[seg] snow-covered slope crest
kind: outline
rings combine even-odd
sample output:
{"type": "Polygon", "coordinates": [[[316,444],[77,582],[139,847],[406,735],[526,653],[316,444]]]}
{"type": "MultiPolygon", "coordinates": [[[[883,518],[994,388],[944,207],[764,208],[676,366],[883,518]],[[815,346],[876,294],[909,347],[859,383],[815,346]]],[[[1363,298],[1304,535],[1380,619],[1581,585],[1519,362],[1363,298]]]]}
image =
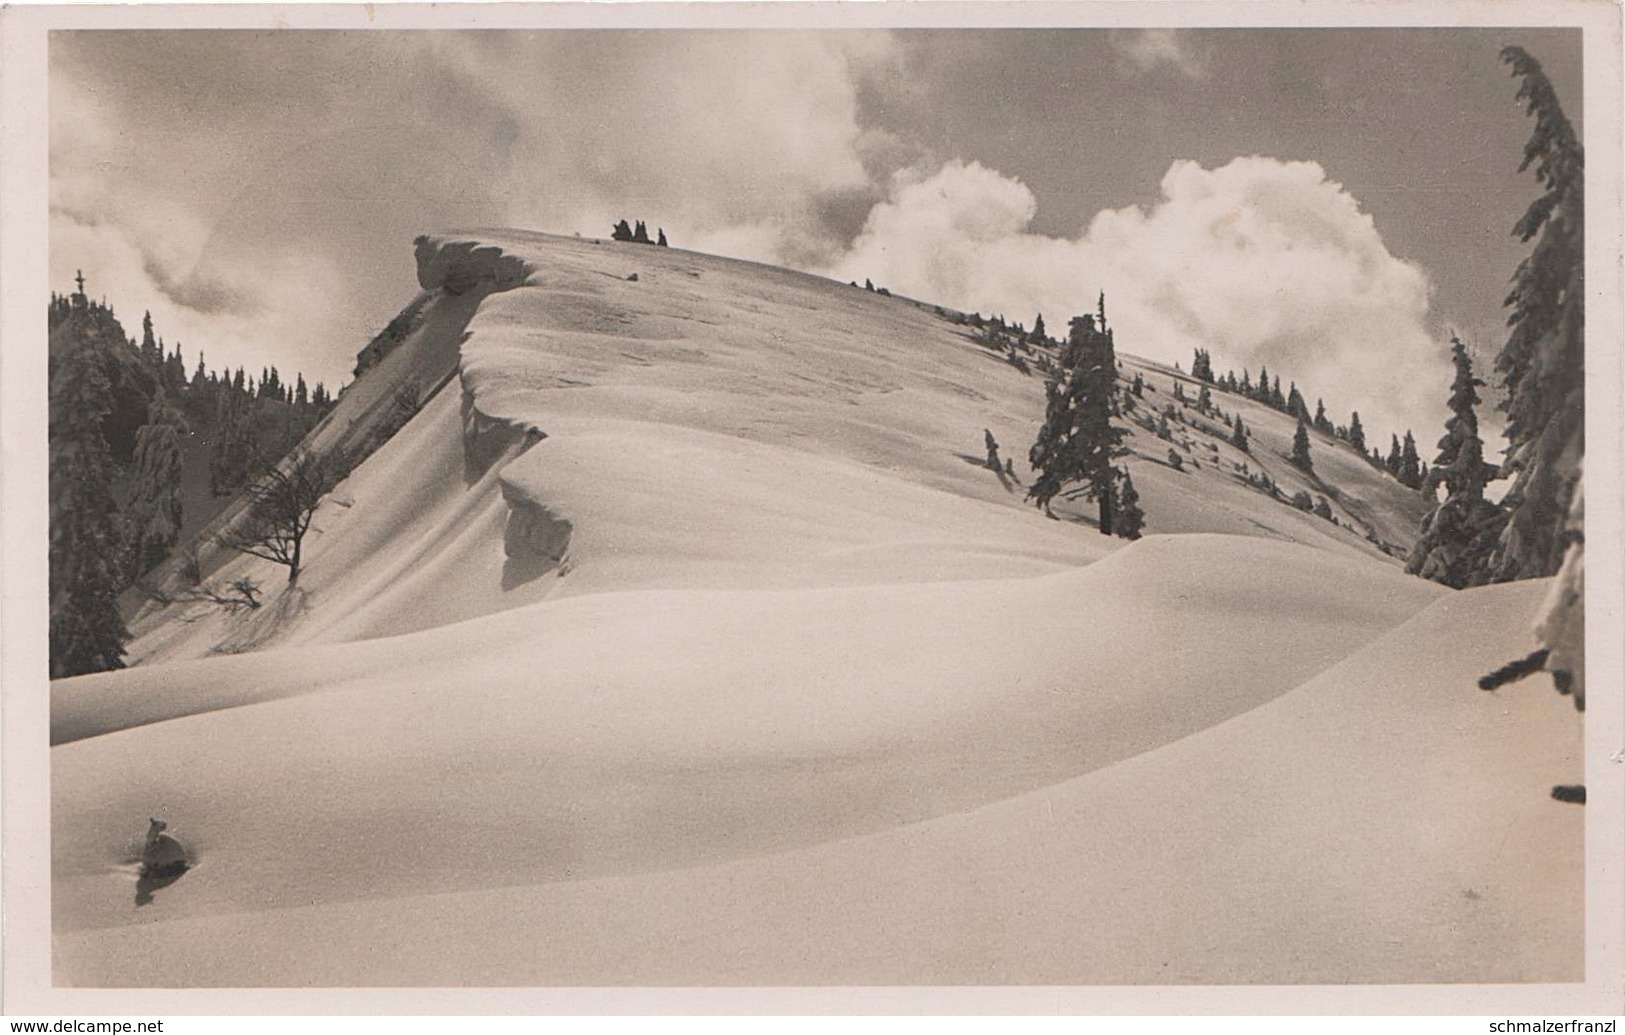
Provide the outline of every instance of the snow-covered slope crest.
{"type": "Polygon", "coordinates": [[[457,296],[475,290],[487,293],[512,289],[524,282],[531,272],[523,259],[498,245],[487,243],[475,238],[440,235],[422,235],[414,241],[418,282],[425,291],[442,289],[457,296]]]}
{"type": "MultiPolygon", "coordinates": [[[[221,584],[246,575],[268,589],[267,607],[234,615],[193,599],[176,563],[165,586],[178,603],[150,605],[135,621],[131,658],[137,664],[408,633],[566,595],[651,588],[745,588],[880,584],[1051,573],[1101,558],[1122,544],[1088,530],[1088,504],[1061,504],[1062,522],[1048,521],[1025,502],[1025,451],[1042,416],[1042,378],[987,349],[948,311],[780,269],[672,249],[499,230],[423,236],[415,242],[420,293],[397,320],[406,333],[373,341],[358,359],[359,376],[306,445],[367,458],[318,510],[297,591],[282,591],[285,573],[270,563],[220,550],[207,533],[196,546],[205,581],[221,584]],[[985,431],[1014,462],[1008,474],[986,466],[985,431]]],[[[1375,530],[1391,540],[1416,495],[1321,447],[1343,490],[1329,522],[1247,487],[1236,470],[1270,471],[1285,488],[1316,487],[1285,462],[1286,417],[1261,408],[1246,412],[1257,443],[1249,457],[1204,436],[1194,415],[1171,444],[1134,426],[1128,464],[1146,504],[1149,530],[1257,535],[1382,560],[1356,514],[1400,515],[1375,530]]],[[[1136,365],[1167,399],[1175,375],[1136,365]]]]}

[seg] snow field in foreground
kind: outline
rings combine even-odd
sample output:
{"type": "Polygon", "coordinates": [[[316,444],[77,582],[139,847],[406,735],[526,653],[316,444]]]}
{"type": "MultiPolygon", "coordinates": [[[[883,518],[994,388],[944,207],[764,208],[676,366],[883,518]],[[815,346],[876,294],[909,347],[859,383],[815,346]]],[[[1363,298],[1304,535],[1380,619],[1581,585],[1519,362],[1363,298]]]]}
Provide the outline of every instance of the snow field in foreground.
{"type": "MultiPolygon", "coordinates": [[[[1578,979],[1582,939],[1580,810],[1550,801],[1546,787],[1579,774],[1579,722],[1566,703],[1534,686],[1485,696],[1471,682],[1525,636],[1523,618],[1543,587],[1534,583],[1449,595],[1319,674],[1259,672],[1277,685],[1228,716],[1189,715],[1190,699],[1236,678],[1205,641],[1163,654],[1187,659],[1186,683],[1170,693],[1171,662],[1148,681],[1130,667],[1037,673],[998,706],[935,694],[887,697],[831,685],[819,696],[758,694],[756,707],[697,685],[651,701],[646,686],[558,713],[529,728],[520,700],[493,692],[461,709],[453,692],[367,689],[318,694],[100,737],[60,749],[58,890],[58,980],[78,984],[654,984],[1545,981],[1578,979]],[[105,858],[156,803],[200,855],[200,866],[137,913],[130,884],[105,858]],[[172,772],[109,780],[132,752],[157,757],[183,751],[172,772]],[[239,728],[181,729],[235,720],[239,728]],[[424,709],[440,724],[425,736],[424,709]]],[[[862,646],[848,652],[842,671],[865,670],[862,646]]],[[[1138,547],[1106,563],[1129,570],[1138,547]]]]}

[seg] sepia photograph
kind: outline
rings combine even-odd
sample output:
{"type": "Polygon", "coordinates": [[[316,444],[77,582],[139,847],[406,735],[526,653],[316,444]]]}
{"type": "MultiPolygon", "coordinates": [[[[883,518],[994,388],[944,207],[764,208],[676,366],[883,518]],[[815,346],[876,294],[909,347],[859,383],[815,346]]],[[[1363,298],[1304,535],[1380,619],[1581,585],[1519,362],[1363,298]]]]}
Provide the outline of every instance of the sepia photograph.
{"type": "Polygon", "coordinates": [[[1268,1013],[1619,1013],[1622,976],[1620,433],[1620,6],[1604,2],[1538,5],[1315,4],[539,5],[509,8],[13,8],[6,11],[5,478],[6,987],[14,1003],[142,1003],[150,1012],[318,1012],[301,993],[393,989],[477,990],[598,990],[594,1012],[617,1012],[643,990],[757,993],[849,989],[811,1013],[865,1010],[865,990],[915,989],[913,1012],[973,1011],[981,988],[1007,1011],[1126,1012],[1205,1009],[1268,1013]]]}

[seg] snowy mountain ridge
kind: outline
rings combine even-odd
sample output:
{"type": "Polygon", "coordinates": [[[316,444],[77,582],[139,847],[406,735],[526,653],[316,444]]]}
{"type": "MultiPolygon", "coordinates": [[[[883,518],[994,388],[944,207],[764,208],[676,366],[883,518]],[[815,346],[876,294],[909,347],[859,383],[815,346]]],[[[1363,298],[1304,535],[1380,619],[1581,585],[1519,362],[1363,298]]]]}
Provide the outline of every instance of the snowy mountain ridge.
{"type": "MultiPolygon", "coordinates": [[[[321,507],[298,606],[225,617],[193,602],[182,608],[152,607],[136,621],[132,662],[254,649],[297,631],[339,579],[386,554],[396,570],[477,515],[500,545],[501,607],[541,598],[538,576],[563,564],[571,535],[582,535],[566,587],[618,588],[662,582],[612,577],[586,565],[582,547],[602,540],[594,564],[664,570],[744,544],[758,571],[732,584],[819,581],[856,562],[850,553],[814,558],[761,534],[722,537],[693,526],[732,527],[734,520],[709,508],[783,511],[775,486],[724,473],[777,466],[792,449],[808,480],[784,493],[815,511],[826,494],[846,498],[889,476],[924,514],[936,509],[955,536],[977,539],[980,520],[1020,521],[1030,540],[1009,563],[1011,573],[1100,557],[1122,543],[1051,526],[1024,503],[1025,456],[1042,410],[1042,376],[1000,362],[948,311],[783,270],[674,250],[501,231],[418,238],[419,295],[402,313],[402,336],[387,350],[376,342],[358,358],[362,374],[305,443],[310,450],[368,456],[386,435],[406,433],[436,465],[397,469],[389,481],[399,489],[434,471],[435,479],[391,500],[367,492],[375,480],[360,470],[321,507]],[[596,493],[577,501],[559,490],[556,456],[582,452],[571,463],[602,465],[596,493]],[[980,463],[984,427],[1014,461],[1014,478],[988,471],[980,463]],[[693,516],[628,513],[668,489],[693,516]],[[707,486],[699,495],[672,484],[674,464],[707,486]],[[390,531],[340,531],[371,511],[390,531]],[[635,480],[648,486],[625,501],[604,499],[635,480]],[[449,450],[461,443],[462,470],[454,473],[449,450]],[[526,450],[549,435],[556,439],[531,459],[526,450]],[[353,535],[368,553],[339,549],[353,535]],[[672,429],[645,442],[649,423],[672,429]],[[669,539],[659,551],[643,547],[655,536],[669,539]]],[[[1267,536],[1384,557],[1374,541],[1402,553],[1426,508],[1423,501],[1326,436],[1316,437],[1317,478],[1286,463],[1291,419],[1249,400],[1218,393],[1217,404],[1244,417],[1256,443],[1248,454],[1234,449],[1217,420],[1184,405],[1167,442],[1131,423],[1129,467],[1146,502],[1149,532],[1212,532],[1267,536]],[[1285,505],[1297,490],[1330,497],[1331,522],[1285,505]],[[1280,486],[1273,500],[1243,480],[1242,470],[1280,486]]],[[[894,578],[1004,575],[1002,565],[936,557],[941,545],[912,541],[866,547],[862,563],[915,556],[894,578]]],[[[219,580],[250,572],[269,589],[279,581],[275,568],[222,550],[213,539],[242,514],[239,504],[197,538],[198,575],[219,580]]],[[[1175,381],[1196,392],[1189,377],[1125,356],[1123,379],[1146,378],[1139,420],[1170,404],[1175,381]]],[[[398,613],[380,628],[340,622],[360,636],[423,625],[398,613]]],[[[487,612],[488,599],[438,608],[441,620],[487,612]]],[[[184,590],[180,562],[158,575],[171,592],[184,590]]],[[[1062,507],[1062,516],[1086,520],[1087,507],[1062,507]]],[[[487,571],[497,563],[489,542],[480,562],[487,571]]]]}
{"type": "Polygon", "coordinates": [[[1222,438],[1219,420],[1172,401],[1177,372],[1124,356],[1120,380],[1147,383],[1124,423],[1150,535],[1133,543],[1098,535],[1084,502],[1057,505],[1053,521],[1025,501],[1025,451],[1043,411],[1042,379],[985,345],[950,311],[801,274],[672,249],[498,230],[419,239],[420,292],[305,445],[361,458],[317,510],[297,587],[273,563],[199,543],[204,581],[252,577],[267,589],[262,608],[232,612],[193,600],[153,601],[132,621],[131,667],[52,685],[54,981],[69,985],[1034,984],[1577,980],[1583,963],[1582,816],[1546,793],[1578,772],[1581,738],[1570,707],[1553,693],[1481,694],[1472,681],[1520,649],[1545,581],[1458,592],[1407,575],[1372,539],[1405,545],[1423,500],[1318,433],[1312,474],[1287,463],[1295,421],[1254,401],[1214,393],[1253,433],[1245,454],[1222,438]],[[135,876],[150,818],[162,820],[196,866],[142,899],[135,876]],[[1328,496],[1331,520],[1286,503],[1299,490],[1328,496]],[[984,428],[1014,462],[1012,476],[986,465],[984,428]],[[1136,421],[1174,404],[1167,437],[1136,421]]]}

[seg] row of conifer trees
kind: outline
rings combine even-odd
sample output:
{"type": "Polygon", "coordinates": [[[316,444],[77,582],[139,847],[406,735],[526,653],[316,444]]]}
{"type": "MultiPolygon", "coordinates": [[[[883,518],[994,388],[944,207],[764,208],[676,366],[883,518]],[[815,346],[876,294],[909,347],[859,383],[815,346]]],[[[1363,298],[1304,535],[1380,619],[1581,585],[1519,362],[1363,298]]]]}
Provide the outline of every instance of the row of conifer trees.
{"type": "Polygon", "coordinates": [[[612,230],[612,239],[616,241],[649,244],[667,248],[668,243],[663,227],[657,230],[658,236],[654,239],[650,239],[645,222],[641,220],[637,221],[635,227],[623,219],[616,224],[612,230]]]}
{"type": "Polygon", "coordinates": [[[308,387],[301,373],[288,384],[275,367],[265,367],[257,380],[240,367],[234,373],[209,369],[201,352],[189,377],[177,342],[172,352],[155,334],[150,314],[143,316],[141,340],[127,337],[112,308],[85,295],[82,276],[76,291],[49,299],[49,381],[50,667],[53,678],[121,667],[128,633],[119,611],[118,596],[172,552],[186,527],[200,525],[267,465],[299,440],[333,404],[324,384],[308,387]]]}
{"type": "Polygon", "coordinates": [[[1348,444],[1374,466],[1387,472],[1403,485],[1420,491],[1427,484],[1429,471],[1418,453],[1413,433],[1407,429],[1402,440],[1395,434],[1386,459],[1375,447],[1368,446],[1359,413],[1354,411],[1347,425],[1337,425],[1328,417],[1323,399],[1318,399],[1313,415],[1294,381],[1283,394],[1278,375],[1271,379],[1266,365],[1261,367],[1256,385],[1245,367],[1239,379],[1231,370],[1221,377],[1214,375],[1208,350],[1196,348],[1190,374],[1198,380],[1228,392],[1254,400],[1295,418],[1302,424],[1348,444]]]}

